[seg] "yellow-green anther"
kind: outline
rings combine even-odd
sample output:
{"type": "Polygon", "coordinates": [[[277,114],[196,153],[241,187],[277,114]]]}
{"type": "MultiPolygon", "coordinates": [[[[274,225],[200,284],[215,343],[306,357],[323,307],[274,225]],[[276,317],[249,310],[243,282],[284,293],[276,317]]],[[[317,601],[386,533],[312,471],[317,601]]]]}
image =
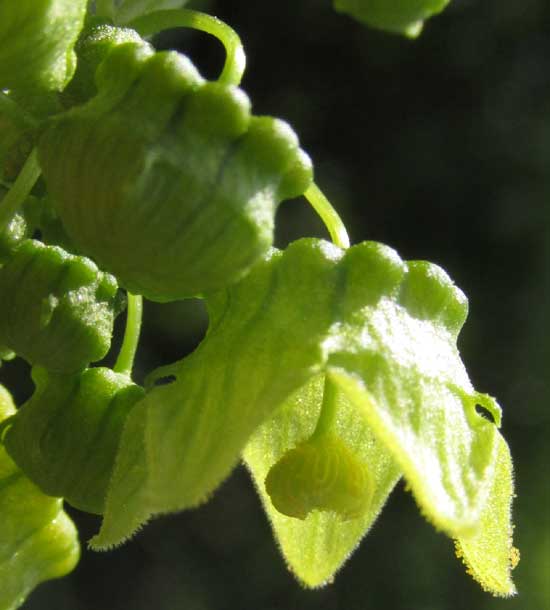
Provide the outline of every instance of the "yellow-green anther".
{"type": "MultiPolygon", "coordinates": [[[[74,568],[79,559],[80,551],[76,529],[73,523],[62,509],[62,499],[48,496],[43,493],[21,472],[8,455],[4,448],[0,445],[0,513],[2,517],[2,526],[0,530],[0,606],[1,610],[15,610],[21,606],[30,592],[39,584],[47,580],[64,576],[74,568]]],[[[4,387],[0,386],[0,422],[16,413],[11,397],[4,387]]]]}
{"type": "Polygon", "coordinates": [[[8,0],[1,0],[0,5],[0,89],[9,89],[26,91],[39,90],[58,91],[64,87],[72,75],[76,63],[73,48],[83,24],[87,4],[87,0],[19,0],[15,2],[8,0]]]}
{"type": "Polygon", "coordinates": [[[107,489],[116,456],[120,435],[128,413],[145,392],[131,381],[127,375],[118,374],[106,368],[90,368],[77,375],[50,375],[43,370],[35,369],[33,373],[36,389],[31,399],[18,410],[5,434],[4,443],[11,457],[28,477],[46,494],[63,497],[71,504],[79,509],[98,514],[102,513],[107,489]]]}
{"type": "Polygon", "coordinates": [[[8,347],[34,365],[42,365],[52,372],[69,373],[81,370],[89,363],[102,359],[109,350],[116,306],[117,285],[114,277],[99,271],[95,264],[87,258],[74,256],[55,246],[46,246],[35,240],[25,240],[0,270],[0,293],[2,297],[0,305],[0,343],[8,347]]]}
{"type": "Polygon", "coordinates": [[[337,10],[348,14],[372,27],[404,35],[413,38],[420,34],[425,20],[442,11],[450,0],[334,0],[334,5],[337,10]]]}
{"type": "Polygon", "coordinates": [[[115,275],[128,291],[158,301],[167,301],[216,291],[241,278],[267,251],[272,243],[276,208],[281,201],[304,193],[312,179],[311,161],[299,147],[297,136],[285,122],[273,118],[251,116],[249,99],[239,88],[204,81],[188,59],[174,52],[151,53],[142,46],[129,43],[115,47],[97,69],[96,77],[99,93],[91,102],[52,121],[43,136],[38,149],[44,176],[64,226],[77,247],[115,275]]]}

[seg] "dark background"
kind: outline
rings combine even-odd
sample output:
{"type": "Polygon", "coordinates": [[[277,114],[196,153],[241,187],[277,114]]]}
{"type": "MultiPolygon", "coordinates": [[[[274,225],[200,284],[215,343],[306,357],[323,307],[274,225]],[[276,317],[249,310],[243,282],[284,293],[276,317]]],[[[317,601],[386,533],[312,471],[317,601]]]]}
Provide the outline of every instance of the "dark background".
{"type": "MultiPolygon", "coordinates": [[[[81,563],[69,578],[41,585],[24,607],[29,610],[314,610],[548,610],[550,606],[549,440],[548,203],[550,192],[550,4],[547,0],[455,0],[444,14],[428,23],[420,39],[412,41],[370,30],[331,10],[328,0],[220,1],[190,3],[217,15],[238,30],[247,50],[248,68],[242,85],[253,101],[255,113],[277,115],[291,122],[316,165],[316,180],[340,212],[355,242],[367,239],[386,242],[407,259],[427,259],[442,265],[470,298],[470,314],[458,344],[476,389],[496,396],[504,409],[503,430],[514,455],[517,495],[515,504],[516,540],[523,557],[514,574],[520,595],[510,601],[491,598],[468,576],[454,555],[452,542],[427,524],[401,485],[393,493],[378,522],[328,588],[304,591],[286,570],[245,470],[240,467],[203,508],[152,521],[129,545],[104,555],[85,551],[81,563]]],[[[199,301],[147,306],[137,377],[192,350],[203,334],[207,319],[199,301]]],[[[165,35],[159,45],[185,50],[209,78],[215,78],[224,58],[220,47],[207,36],[181,30],[165,35]]],[[[303,199],[282,204],[278,217],[277,246],[303,235],[325,235],[322,226],[303,199]]],[[[98,529],[98,520],[73,511],[85,541],[98,529]]],[[[2,377],[13,374],[19,399],[27,390],[16,378],[16,364],[4,366],[2,377]]]]}

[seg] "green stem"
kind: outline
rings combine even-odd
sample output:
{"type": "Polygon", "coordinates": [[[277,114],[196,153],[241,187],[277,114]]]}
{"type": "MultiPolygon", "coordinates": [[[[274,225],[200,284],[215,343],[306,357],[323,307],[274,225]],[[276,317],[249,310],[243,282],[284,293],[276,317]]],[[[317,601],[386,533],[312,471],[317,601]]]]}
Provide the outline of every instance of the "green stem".
{"type": "Polygon", "coordinates": [[[141,328],[142,318],[143,303],[141,295],[134,295],[128,292],[126,297],[128,298],[126,328],[122,346],[113,369],[115,372],[131,376],[135,356],[139,340],[141,328]]]}
{"type": "Polygon", "coordinates": [[[154,12],[138,18],[128,24],[129,27],[135,30],[143,37],[151,36],[163,30],[179,27],[191,28],[205,32],[215,37],[224,45],[226,52],[226,60],[221,74],[218,80],[221,83],[231,85],[239,85],[246,65],[246,58],[241,41],[237,33],[225,23],[215,17],[201,12],[188,9],[179,9],[154,12]]]}
{"type": "Polygon", "coordinates": [[[350,247],[350,241],[344,224],[336,211],[316,184],[313,182],[304,194],[304,195],[320,217],[325,225],[329,233],[334,244],[344,249],[350,247]]]}
{"type": "Polygon", "coordinates": [[[36,182],[40,176],[41,170],[38,162],[36,149],[33,149],[26,161],[20,173],[10,189],[0,203],[0,233],[7,226],[19,208],[27,198],[36,182]]]}
{"type": "Polygon", "coordinates": [[[7,116],[15,125],[21,129],[26,129],[35,128],[40,122],[19,106],[16,102],[3,92],[0,92],[0,115],[7,116]]]}
{"type": "Polygon", "coordinates": [[[337,405],[337,391],[334,383],[326,374],[324,383],[323,400],[321,410],[315,429],[311,437],[312,440],[318,439],[323,436],[331,432],[334,428],[336,419],[337,405]]]}

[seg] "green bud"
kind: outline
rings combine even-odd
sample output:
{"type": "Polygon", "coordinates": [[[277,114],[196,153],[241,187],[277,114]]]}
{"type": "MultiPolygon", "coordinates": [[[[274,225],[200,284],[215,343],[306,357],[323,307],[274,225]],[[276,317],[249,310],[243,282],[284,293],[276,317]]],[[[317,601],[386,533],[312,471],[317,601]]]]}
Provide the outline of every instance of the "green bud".
{"type": "Polygon", "coordinates": [[[334,5],[337,10],[348,14],[372,27],[405,35],[412,38],[416,37],[421,31],[425,20],[443,10],[450,0],[334,0],[334,5]]]}
{"type": "Polygon", "coordinates": [[[103,358],[109,349],[117,299],[117,284],[113,277],[99,271],[93,262],[88,259],[71,255],[57,247],[44,245],[34,240],[25,240],[12,257],[0,270],[0,310],[0,343],[8,347],[34,365],[42,365],[52,372],[67,373],[79,371],[89,363],[103,358]]]}
{"type": "Polygon", "coordinates": [[[156,301],[165,301],[212,292],[238,280],[269,248],[273,240],[274,216],[279,201],[302,194],[311,182],[311,161],[300,149],[296,135],[286,123],[270,117],[252,117],[247,96],[236,87],[204,81],[188,59],[173,52],[152,53],[144,44],[127,43],[115,47],[96,71],[97,97],[81,108],[77,108],[51,122],[39,145],[39,158],[49,190],[55,200],[61,221],[77,247],[119,278],[122,285],[130,291],[156,301]]]}
{"type": "Polygon", "coordinates": [[[83,24],[87,0],[19,0],[15,2],[7,1],[0,2],[0,89],[19,89],[28,90],[34,88],[50,90],[61,90],[70,78],[74,69],[76,58],[72,49],[83,24]]]}
{"type": "Polygon", "coordinates": [[[372,479],[366,464],[362,463],[350,450],[344,442],[334,435],[325,435],[319,438],[309,440],[286,452],[283,456],[270,470],[265,481],[266,490],[275,508],[280,512],[288,516],[304,520],[312,510],[329,511],[335,512],[344,520],[361,517],[369,506],[374,490],[372,479]]]}
{"type": "Polygon", "coordinates": [[[37,387],[31,399],[20,408],[5,434],[5,445],[11,457],[32,481],[46,494],[63,497],[71,504],[79,509],[98,514],[102,512],[108,485],[113,467],[120,436],[128,412],[144,393],[143,389],[133,383],[126,375],[118,374],[106,368],[91,368],[78,375],[67,376],[49,375],[43,370],[34,370],[33,374],[37,387]]]}

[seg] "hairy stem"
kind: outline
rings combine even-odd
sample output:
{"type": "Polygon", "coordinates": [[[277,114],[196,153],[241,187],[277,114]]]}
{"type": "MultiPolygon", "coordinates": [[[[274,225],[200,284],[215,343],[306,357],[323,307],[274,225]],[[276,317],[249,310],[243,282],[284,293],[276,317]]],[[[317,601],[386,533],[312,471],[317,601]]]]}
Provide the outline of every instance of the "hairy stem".
{"type": "Polygon", "coordinates": [[[306,198],[320,217],[325,225],[329,233],[334,244],[344,249],[349,248],[350,241],[344,224],[336,211],[316,184],[313,182],[304,194],[306,198]]]}
{"type": "Polygon", "coordinates": [[[40,176],[41,170],[38,162],[36,149],[33,149],[26,161],[20,173],[10,189],[0,203],[0,231],[4,230],[20,207],[28,197],[33,187],[40,176]]]}
{"type": "Polygon", "coordinates": [[[181,9],[177,10],[168,10],[151,13],[138,18],[127,25],[144,37],[150,36],[163,30],[178,27],[184,27],[202,31],[214,36],[224,45],[226,53],[226,60],[218,82],[230,85],[239,85],[246,66],[246,58],[241,41],[237,33],[225,23],[215,17],[201,12],[188,9],[181,9]]]}
{"type": "Polygon", "coordinates": [[[115,372],[131,376],[135,356],[139,340],[141,328],[142,318],[143,303],[141,295],[134,295],[128,292],[127,295],[128,300],[126,325],[123,343],[114,367],[115,372]]]}

